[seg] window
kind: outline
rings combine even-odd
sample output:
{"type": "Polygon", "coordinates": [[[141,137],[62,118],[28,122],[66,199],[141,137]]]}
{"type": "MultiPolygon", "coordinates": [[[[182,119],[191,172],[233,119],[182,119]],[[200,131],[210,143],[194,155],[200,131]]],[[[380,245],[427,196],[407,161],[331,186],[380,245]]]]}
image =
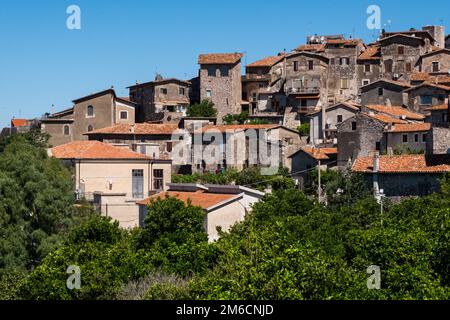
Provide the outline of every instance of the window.
{"type": "Polygon", "coordinates": [[[337,115],[337,123],[341,123],[343,120],[343,116],[341,115],[337,115]]]}
{"type": "Polygon", "coordinates": [[[389,60],[385,61],[385,72],[390,73],[392,72],[392,60],[389,60]]]}
{"type": "Polygon", "coordinates": [[[427,138],[427,134],[425,133],[423,134],[422,135],[422,142],[426,142],[427,138]]]}
{"type": "Polygon", "coordinates": [[[403,55],[404,53],[404,46],[398,46],[398,53],[399,55],[403,55]]]}
{"type": "Polygon", "coordinates": [[[419,142],[419,134],[414,134],[414,140],[416,143],[419,142]]]}
{"type": "Polygon", "coordinates": [[[87,129],[88,132],[92,132],[93,130],[93,126],[91,125],[89,125],[87,129]]]}
{"type": "Polygon", "coordinates": [[[63,131],[65,136],[70,135],[70,129],[69,125],[64,125],[63,131]]]}
{"type": "Polygon", "coordinates": [[[370,80],[366,79],[365,78],[362,82],[362,85],[365,86],[369,84],[370,84],[370,80]]]}
{"type": "Polygon", "coordinates": [[[367,73],[371,72],[371,65],[369,64],[365,64],[364,67],[364,72],[368,72],[367,73]]]}
{"type": "Polygon", "coordinates": [[[346,57],[342,57],[341,59],[340,57],[340,65],[349,65],[350,63],[350,58],[346,57]]]}
{"type": "Polygon", "coordinates": [[[164,171],[161,169],[155,169],[153,170],[154,184],[154,190],[162,190],[164,186],[164,171]]]}
{"type": "Polygon", "coordinates": [[[259,84],[259,88],[264,88],[267,86],[265,84],[261,83],[259,84]]]}
{"type": "Polygon", "coordinates": [[[211,89],[207,89],[206,92],[206,97],[211,98],[212,94],[212,93],[211,89]]]}
{"type": "Polygon", "coordinates": [[[293,67],[294,69],[294,71],[298,71],[298,61],[294,61],[293,67]]]}
{"type": "Polygon", "coordinates": [[[87,117],[94,117],[94,107],[91,105],[90,104],[87,108],[87,117]]]}
{"type": "Polygon", "coordinates": [[[301,99],[301,107],[307,107],[307,100],[305,99],[301,99]]]}
{"type": "Polygon", "coordinates": [[[407,143],[408,141],[408,135],[407,134],[403,134],[402,137],[402,139],[403,143],[407,143]]]}
{"type": "Polygon", "coordinates": [[[440,66],[439,62],[432,62],[432,72],[439,72],[440,68],[440,66]]]}
{"type": "Polygon", "coordinates": [[[254,92],[252,94],[252,100],[255,101],[257,100],[257,94],[258,93],[254,92]]]}
{"type": "Polygon", "coordinates": [[[179,90],[179,94],[181,95],[185,95],[185,88],[184,87],[180,87],[179,90]]]}
{"type": "Polygon", "coordinates": [[[341,79],[341,89],[348,89],[349,87],[349,79],[341,79]]]}
{"type": "Polygon", "coordinates": [[[160,93],[166,95],[167,93],[167,88],[160,88],[160,93]]]}
{"type": "Polygon", "coordinates": [[[409,63],[406,63],[405,67],[406,71],[407,72],[411,72],[412,71],[412,67],[411,63],[407,62],[409,63]]]}
{"type": "Polygon", "coordinates": [[[330,60],[330,64],[333,65],[335,64],[335,58],[331,58],[330,60]]]}
{"type": "Polygon", "coordinates": [[[421,104],[424,105],[431,105],[432,103],[432,96],[426,95],[424,95],[420,97],[421,104]]]}
{"type": "Polygon", "coordinates": [[[144,177],[143,170],[141,169],[133,169],[132,172],[132,195],[133,199],[142,199],[144,196],[144,177]]]}
{"type": "Polygon", "coordinates": [[[356,131],[357,127],[357,123],[355,122],[353,122],[352,121],[351,126],[352,131],[356,131]]]}
{"type": "Polygon", "coordinates": [[[220,69],[220,76],[225,77],[227,77],[229,75],[229,71],[228,67],[224,66],[223,65],[220,69]]]}
{"type": "Polygon", "coordinates": [[[442,114],[442,122],[448,122],[448,115],[449,114],[446,113],[442,114]]]}
{"type": "Polygon", "coordinates": [[[376,142],[375,150],[378,151],[380,151],[380,142],[376,142]]]}
{"type": "Polygon", "coordinates": [[[212,66],[210,66],[207,68],[208,74],[208,76],[213,77],[217,76],[216,75],[216,68],[212,66]]]}
{"type": "Polygon", "coordinates": [[[123,120],[127,120],[128,118],[128,112],[126,111],[120,111],[120,119],[123,120]]]}
{"type": "Polygon", "coordinates": [[[166,147],[167,152],[172,152],[173,144],[173,142],[169,141],[168,140],[166,147]]]}
{"type": "Polygon", "coordinates": [[[313,60],[309,60],[308,63],[308,68],[309,70],[313,70],[314,68],[314,61],[313,60]]]}
{"type": "Polygon", "coordinates": [[[383,96],[384,92],[384,89],[382,88],[378,88],[378,94],[379,96],[383,96]]]}

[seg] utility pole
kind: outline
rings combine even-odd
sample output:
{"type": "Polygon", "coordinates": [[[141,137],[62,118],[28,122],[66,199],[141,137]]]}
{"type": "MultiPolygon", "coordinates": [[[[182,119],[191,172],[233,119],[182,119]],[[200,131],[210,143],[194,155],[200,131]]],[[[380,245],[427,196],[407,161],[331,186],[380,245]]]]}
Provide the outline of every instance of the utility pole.
{"type": "Polygon", "coordinates": [[[321,202],[321,162],[322,161],[318,160],[318,200],[320,204],[321,202]]]}

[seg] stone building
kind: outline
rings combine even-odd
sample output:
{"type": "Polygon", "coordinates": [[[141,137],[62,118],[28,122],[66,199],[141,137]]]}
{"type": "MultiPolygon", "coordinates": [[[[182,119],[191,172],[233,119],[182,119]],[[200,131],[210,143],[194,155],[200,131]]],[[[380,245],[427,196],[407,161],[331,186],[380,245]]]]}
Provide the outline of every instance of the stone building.
{"type": "Polygon", "coordinates": [[[397,81],[386,79],[380,79],[363,86],[360,88],[361,100],[362,105],[372,104],[381,105],[398,105],[400,106],[408,103],[407,99],[407,95],[403,94],[403,90],[411,88],[411,86],[405,82],[397,81]]]}
{"type": "Polygon", "coordinates": [[[368,184],[373,188],[375,193],[382,189],[387,197],[396,198],[427,195],[440,190],[440,179],[442,175],[450,171],[450,155],[422,155],[410,155],[380,156],[374,155],[358,158],[352,167],[352,171],[363,174],[368,184]]]}
{"type": "Polygon", "coordinates": [[[360,111],[360,106],[349,102],[342,102],[312,113],[308,114],[310,121],[310,144],[317,145],[324,143],[328,143],[337,144],[337,125],[349,118],[354,116],[358,112],[360,111]]]}
{"type": "Polygon", "coordinates": [[[41,119],[41,130],[50,134],[50,144],[55,146],[72,141],[87,140],[85,133],[117,124],[135,124],[135,104],[124,98],[117,97],[113,89],[109,89],[80,98],[73,101],[74,105],[72,108],[46,116],[41,119]]]}
{"type": "Polygon", "coordinates": [[[137,122],[154,121],[161,121],[170,122],[175,121],[186,115],[187,108],[190,103],[189,95],[190,91],[190,82],[172,78],[163,79],[161,75],[157,75],[154,81],[152,81],[128,87],[129,91],[130,100],[138,105],[137,122]]]}
{"type": "Polygon", "coordinates": [[[244,55],[240,53],[222,53],[218,54],[200,54],[198,61],[200,68],[199,74],[200,80],[200,100],[208,99],[213,102],[218,112],[217,119],[218,123],[222,123],[223,117],[228,114],[240,114],[242,107],[241,59],[244,55]]]}
{"type": "Polygon", "coordinates": [[[431,43],[434,41],[427,31],[426,34],[429,36],[421,37],[399,33],[392,35],[385,34],[383,38],[379,40],[381,51],[381,59],[382,77],[395,80],[410,81],[410,74],[414,71],[419,71],[419,63],[420,57],[426,53],[431,51],[431,43]]]}
{"type": "Polygon", "coordinates": [[[438,49],[440,50],[435,50],[427,53],[421,56],[420,61],[420,71],[434,75],[442,74],[443,75],[448,75],[450,71],[450,49],[438,49]]]}
{"type": "Polygon", "coordinates": [[[433,127],[448,127],[449,125],[449,103],[445,103],[441,105],[438,105],[424,109],[425,111],[429,113],[426,118],[426,122],[432,123],[433,127]]]}
{"type": "Polygon", "coordinates": [[[419,112],[423,114],[429,113],[425,110],[431,107],[445,104],[448,97],[450,93],[450,87],[443,85],[424,82],[421,84],[405,90],[408,95],[408,108],[414,112],[419,112]]]}
{"type": "Polygon", "coordinates": [[[148,156],[154,159],[170,159],[173,161],[172,169],[174,173],[190,172],[190,165],[181,163],[173,154],[173,150],[180,144],[189,144],[190,142],[186,135],[186,131],[180,128],[175,124],[166,124],[139,123],[135,124],[122,124],[93,131],[85,134],[91,140],[95,140],[119,146],[125,147],[134,151],[148,156]]]}
{"type": "Polygon", "coordinates": [[[324,54],[329,60],[327,82],[326,86],[327,90],[327,101],[328,105],[333,105],[339,101],[352,100],[356,100],[358,94],[359,82],[356,76],[358,67],[358,58],[364,49],[363,41],[359,39],[328,39],[325,44],[324,54]]]}
{"type": "Polygon", "coordinates": [[[447,35],[445,39],[445,47],[446,49],[450,49],[450,35],[447,35]]]}
{"type": "Polygon", "coordinates": [[[381,114],[375,114],[359,113],[354,116],[344,121],[337,126],[338,158],[337,156],[338,165],[344,167],[348,165],[349,161],[353,163],[358,157],[367,156],[375,151],[387,150],[386,142],[383,138],[385,129],[390,124],[406,124],[406,121],[381,114]]]}
{"type": "Polygon", "coordinates": [[[192,170],[195,172],[215,171],[230,168],[240,170],[249,167],[276,167],[280,165],[285,167],[290,168],[290,160],[288,156],[306,144],[306,141],[301,138],[299,132],[279,125],[269,124],[246,124],[242,125],[214,125],[204,126],[192,134],[192,153],[193,157],[192,162],[193,165],[192,170]],[[274,161],[268,158],[273,156],[274,161]]]}
{"type": "Polygon", "coordinates": [[[433,126],[430,131],[428,135],[427,143],[426,148],[426,154],[450,154],[450,129],[447,124],[447,127],[433,126]]]}
{"type": "Polygon", "coordinates": [[[271,112],[279,113],[280,109],[280,105],[276,100],[271,97],[281,89],[276,84],[280,81],[283,74],[283,67],[284,55],[275,56],[267,57],[247,65],[246,68],[246,73],[242,80],[242,100],[248,103],[248,110],[243,105],[243,111],[247,111],[251,115],[256,115],[271,112]]]}
{"type": "Polygon", "coordinates": [[[381,78],[381,67],[380,63],[381,59],[381,52],[379,44],[371,44],[358,56],[356,70],[357,88],[359,93],[360,88],[369,84],[373,83],[381,78]]]}
{"type": "Polygon", "coordinates": [[[302,117],[308,113],[315,111],[326,105],[328,96],[327,85],[328,69],[329,59],[322,55],[315,53],[303,51],[304,52],[295,52],[287,55],[286,57],[284,93],[286,94],[286,107],[296,115],[295,121],[298,123],[286,124],[289,128],[301,124],[302,117]]]}
{"type": "Polygon", "coordinates": [[[303,147],[295,153],[290,156],[292,164],[292,177],[298,180],[298,183],[301,189],[310,181],[310,176],[312,169],[317,168],[319,165],[321,170],[326,170],[333,167],[336,167],[337,163],[337,148],[323,148],[307,147],[303,147]]]}

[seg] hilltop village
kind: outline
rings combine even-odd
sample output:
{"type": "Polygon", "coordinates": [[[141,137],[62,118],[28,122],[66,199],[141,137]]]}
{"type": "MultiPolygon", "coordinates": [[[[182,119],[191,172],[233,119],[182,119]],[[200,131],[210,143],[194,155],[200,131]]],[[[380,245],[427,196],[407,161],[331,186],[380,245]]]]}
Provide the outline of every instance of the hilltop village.
{"type": "Polygon", "coordinates": [[[273,167],[260,156],[264,149],[271,150],[270,156],[276,159],[275,165],[284,168],[299,188],[304,188],[313,170],[348,170],[362,174],[373,187],[375,197],[387,196],[393,199],[430,194],[438,189],[440,175],[450,171],[449,97],[450,93],[450,37],[442,26],[426,26],[419,29],[382,33],[376,42],[367,44],[361,39],[346,38],[340,34],[307,36],[306,42],[289,52],[281,52],[246,65],[242,76],[242,53],[203,53],[198,56],[198,76],[192,79],[166,78],[159,74],[151,81],[129,85],[129,96],[119,98],[113,88],[74,99],[71,108],[32,119],[11,119],[11,127],[3,129],[2,135],[9,135],[35,128],[50,135],[49,156],[61,159],[74,170],[74,189],[76,196],[92,202],[102,213],[118,220],[123,227],[142,226],[150,199],[164,193],[201,207],[209,214],[206,227],[210,241],[218,239],[217,226],[225,230],[238,221],[270,190],[256,190],[255,186],[172,183],[172,176],[208,172],[219,175],[229,169],[240,170],[251,167],[273,167]],[[210,159],[201,156],[213,146],[219,151],[210,159]],[[250,137],[259,140],[254,149],[250,137]],[[185,151],[181,161],[179,150],[185,151]],[[194,108],[208,112],[193,112],[194,108]]]}

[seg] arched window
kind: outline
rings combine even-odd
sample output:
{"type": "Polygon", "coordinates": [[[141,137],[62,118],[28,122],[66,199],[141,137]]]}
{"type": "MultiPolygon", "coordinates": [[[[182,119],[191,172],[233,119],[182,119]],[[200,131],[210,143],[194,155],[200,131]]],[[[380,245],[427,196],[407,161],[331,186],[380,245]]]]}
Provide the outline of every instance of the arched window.
{"type": "Polygon", "coordinates": [[[64,135],[70,135],[70,129],[69,125],[64,125],[63,132],[64,130],[64,135]]]}
{"type": "Polygon", "coordinates": [[[87,108],[87,116],[89,117],[93,117],[94,115],[94,107],[91,105],[90,104],[87,108]]]}
{"type": "Polygon", "coordinates": [[[93,126],[91,125],[89,125],[87,131],[89,132],[93,131],[93,126]]]}

